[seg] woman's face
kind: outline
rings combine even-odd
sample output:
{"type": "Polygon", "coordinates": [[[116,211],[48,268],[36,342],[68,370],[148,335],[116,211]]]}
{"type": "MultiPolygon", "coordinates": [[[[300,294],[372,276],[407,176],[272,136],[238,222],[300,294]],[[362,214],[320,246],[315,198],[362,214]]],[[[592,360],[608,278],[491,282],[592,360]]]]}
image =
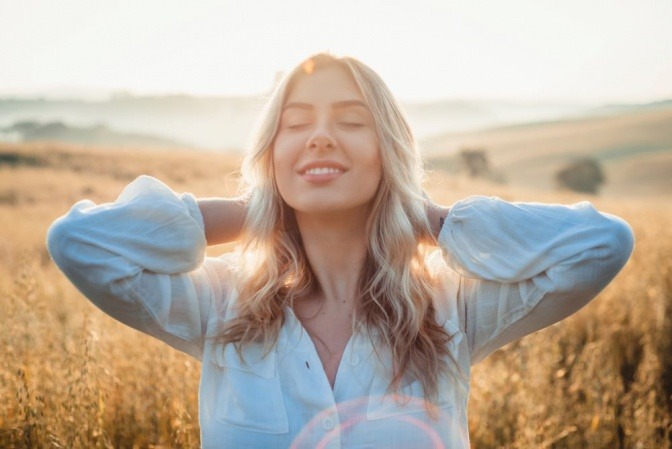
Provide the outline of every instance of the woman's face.
{"type": "Polygon", "coordinates": [[[281,196],[296,212],[309,213],[342,212],[359,209],[363,211],[374,196],[382,175],[382,170],[377,135],[372,115],[351,75],[343,68],[335,65],[302,76],[296,81],[283,106],[279,128],[273,147],[274,174],[281,196]]]}

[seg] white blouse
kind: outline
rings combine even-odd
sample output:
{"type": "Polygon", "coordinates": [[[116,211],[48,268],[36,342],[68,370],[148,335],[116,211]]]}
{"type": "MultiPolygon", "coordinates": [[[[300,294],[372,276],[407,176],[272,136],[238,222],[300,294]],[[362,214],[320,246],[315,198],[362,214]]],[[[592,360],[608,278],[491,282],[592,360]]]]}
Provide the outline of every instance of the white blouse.
{"type": "Polygon", "coordinates": [[[434,297],[440,321],[452,336],[449,347],[458,364],[460,373],[440,379],[439,416],[432,418],[426,414],[419,381],[410,379],[397,397],[387,394],[391,365],[389,352],[362,334],[354,333],[345,349],[332,390],[310,337],[290,309],[285,309],[285,321],[275,348],[264,359],[259,346],[249,345],[244,349],[245,363],[240,360],[232,346],[213,348],[212,339],[220,323],[234,316],[237,295],[232,280],[236,257],[206,258],[203,218],[192,194],[177,195],[155,178],[143,176],[129,184],[114,203],[96,205],[88,200],[77,202],[67,214],[54,222],[47,235],[48,248],[57,265],[82,293],[107,314],[202,361],[199,408],[202,448],[469,448],[467,409],[470,366],[505,344],[562,319],[582,307],[611,281],[628,259],[633,247],[632,231],[623,220],[597,211],[587,201],[570,206],[525,203],[509,203],[496,198],[471,197],[453,205],[439,234],[440,248],[429,261],[442,279],[434,297]]]}

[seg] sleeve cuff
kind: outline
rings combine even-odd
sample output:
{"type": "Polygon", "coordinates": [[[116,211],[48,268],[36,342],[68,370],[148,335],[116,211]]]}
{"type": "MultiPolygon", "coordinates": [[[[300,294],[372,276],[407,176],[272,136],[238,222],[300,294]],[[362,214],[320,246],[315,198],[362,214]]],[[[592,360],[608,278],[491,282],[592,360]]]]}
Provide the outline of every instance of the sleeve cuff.
{"type": "Polygon", "coordinates": [[[200,208],[194,195],[190,193],[184,193],[180,195],[180,198],[187,208],[189,215],[195,220],[198,225],[200,230],[204,233],[205,229],[203,217],[200,208]]]}

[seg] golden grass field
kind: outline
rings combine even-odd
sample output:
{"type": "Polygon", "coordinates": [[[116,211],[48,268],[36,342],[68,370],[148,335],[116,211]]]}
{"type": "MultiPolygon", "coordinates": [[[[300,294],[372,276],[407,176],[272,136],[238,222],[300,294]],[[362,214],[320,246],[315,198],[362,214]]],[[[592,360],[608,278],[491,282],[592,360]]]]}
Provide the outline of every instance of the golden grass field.
{"type": "MultiPolygon", "coordinates": [[[[234,195],[237,156],[203,152],[84,149],[54,144],[0,144],[0,299],[2,306],[0,325],[0,448],[196,448],[199,444],[197,408],[198,362],[110,319],[84,299],[51,262],[44,244],[47,226],[78,200],[87,197],[97,202],[113,201],[125,185],[141,173],[157,176],[177,191],[189,191],[202,196],[234,195]]],[[[479,449],[586,448],[672,448],[672,202],[661,199],[605,197],[591,198],[601,210],[617,214],[631,223],[636,235],[636,250],[622,273],[588,306],[567,320],[509,345],[474,368],[469,412],[472,447],[479,449]]],[[[444,205],[474,193],[498,195],[508,200],[574,202],[585,198],[570,193],[534,192],[446,175],[437,171],[430,175],[426,187],[431,197],[444,205]]],[[[209,249],[213,255],[230,249],[222,246],[209,249]]]]}

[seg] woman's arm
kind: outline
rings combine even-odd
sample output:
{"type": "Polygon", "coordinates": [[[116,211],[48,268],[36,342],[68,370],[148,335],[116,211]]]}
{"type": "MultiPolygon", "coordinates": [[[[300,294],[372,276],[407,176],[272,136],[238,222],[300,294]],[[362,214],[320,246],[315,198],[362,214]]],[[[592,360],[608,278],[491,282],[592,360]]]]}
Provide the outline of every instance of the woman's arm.
{"type": "Polygon", "coordinates": [[[75,286],[95,305],[119,321],[162,340],[174,347],[197,358],[201,356],[204,338],[213,310],[224,310],[230,266],[222,259],[204,259],[206,246],[203,221],[196,199],[188,194],[177,195],[160,181],[144,175],[127,186],[114,202],[97,205],[87,200],[76,203],[68,213],[52,224],[47,235],[47,246],[54,261],[75,286]]]}
{"type": "Polygon", "coordinates": [[[583,307],[613,279],[627,261],[633,248],[633,234],[627,223],[616,217],[598,212],[593,206],[586,202],[568,206],[533,203],[509,203],[496,198],[474,197],[455,203],[446,218],[439,239],[446,263],[461,276],[458,300],[464,310],[464,328],[470,344],[473,363],[481,360],[491,352],[507,343],[565,318],[583,307]]]}
{"type": "Polygon", "coordinates": [[[215,245],[227,243],[237,240],[242,230],[246,214],[246,201],[245,197],[227,199],[221,198],[205,198],[196,200],[203,218],[205,237],[208,245],[215,245]]]}

